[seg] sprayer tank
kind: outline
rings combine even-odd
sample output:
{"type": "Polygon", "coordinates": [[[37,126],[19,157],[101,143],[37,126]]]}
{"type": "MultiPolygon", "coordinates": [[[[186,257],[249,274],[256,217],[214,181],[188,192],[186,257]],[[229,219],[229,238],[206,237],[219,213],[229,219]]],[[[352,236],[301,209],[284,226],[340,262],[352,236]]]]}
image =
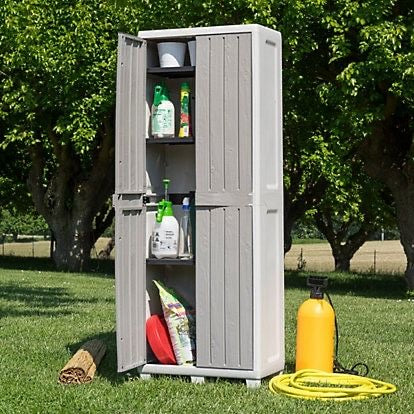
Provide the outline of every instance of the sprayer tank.
{"type": "Polygon", "coordinates": [[[305,301],[298,310],[297,323],[296,354],[296,371],[304,369],[316,369],[328,372],[333,372],[334,348],[334,334],[335,330],[334,323],[334,312],[330,304],[323,299],[318,299],[312,298],[305,301]]]}

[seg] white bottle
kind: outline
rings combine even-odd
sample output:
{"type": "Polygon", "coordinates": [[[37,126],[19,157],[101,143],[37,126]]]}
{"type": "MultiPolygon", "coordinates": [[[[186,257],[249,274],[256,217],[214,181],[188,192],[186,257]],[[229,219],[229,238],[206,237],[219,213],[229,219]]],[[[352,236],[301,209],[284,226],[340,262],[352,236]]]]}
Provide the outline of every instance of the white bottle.
{"type": "Polygon", "coordinates": [[[174,137],[175,127],[174,123],[175,119],[175,112],[173,103],[169,99],[167,90],[165,86],[159,84],[155,86],[154,93],[154,99],[151,112],[151,128],[152,136],[156,138],[174,137]]]}
{"type": "Polygon", "coordinates": [[[154,256],[159,259],[166,258],[176,258],[178,254],[178,248],[179,226],[178,222],[173,215],[171,202],[163,200],[163,201],[159,203],[159,207],[157,215],[157,219],[154,226],[151,238],[151,251],[154,256]]]}

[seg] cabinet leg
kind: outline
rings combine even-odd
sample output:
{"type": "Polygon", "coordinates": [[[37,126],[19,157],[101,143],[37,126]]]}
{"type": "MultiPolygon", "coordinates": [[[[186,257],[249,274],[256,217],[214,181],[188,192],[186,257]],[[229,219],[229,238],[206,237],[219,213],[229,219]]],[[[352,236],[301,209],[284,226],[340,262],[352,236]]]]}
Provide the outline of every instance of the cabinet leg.
{"type": "Polygon", "coordinates": [[[254,389],[256,389],[260,387],[261,386],[261,382],[260,378],[259,380],[250,379],[246,379],[246,384],[247,388],[254,389]]]}
{"type": "Polygon", "coordinates": [[[205,380],[205,377],[201,376],[191,376],[191,382],[194,384],[204,384],[205,380]]]}
{"type": "Polygon", "coordinates": [[[144,373],[140,373],[140,379],[143,380],[150,380],[151,378],[151,374],[144,373]]]}

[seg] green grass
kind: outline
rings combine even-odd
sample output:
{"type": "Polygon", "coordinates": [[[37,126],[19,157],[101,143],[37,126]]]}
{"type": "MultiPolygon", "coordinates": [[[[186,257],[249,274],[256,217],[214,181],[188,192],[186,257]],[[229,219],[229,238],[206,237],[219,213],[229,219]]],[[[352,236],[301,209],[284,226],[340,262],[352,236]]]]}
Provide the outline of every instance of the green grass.
{"type": "MultiPolygon", "coordinates": [[[[347,366],[359,361],[365,362],[372,368],[369,376],[396,384],[399,390],[396,394],[367,401],[338,403],[297,400],[269,393],[266,380],[259,390],[248,390],[241,381],[213,379],[202,385],[193,385],[184,378],[158,377],[146,382],[136,379],[134,371],[126,375],[116,374],[114,281],[111,269],[94,273],[72,274],[55,272],[47,259],[32,259],[0,258],[0,413],[250,413],[410,413],[414,404],[414,390],[412,368],[412,320],[414,300],[405,294],[403,281],[396,276],[345,275],[331,274],[331,293],[340,323],[340,361],[347,366]],[[57,383],[58,373],[82,342],[95,337],[101,337],[109,348],[93,382],[83,386],[62,386],[57,383]]],[[[297,308],[308,296],[305,281],[306,273],[286,273],[286,363],[290,371],[294,363],[295,322],[297,308]]]]}

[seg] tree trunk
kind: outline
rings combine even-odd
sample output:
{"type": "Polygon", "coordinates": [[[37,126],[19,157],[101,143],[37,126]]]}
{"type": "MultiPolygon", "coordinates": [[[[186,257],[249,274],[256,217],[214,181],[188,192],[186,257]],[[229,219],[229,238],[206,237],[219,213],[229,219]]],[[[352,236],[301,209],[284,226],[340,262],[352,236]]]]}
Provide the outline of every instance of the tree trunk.
{"type": "Polygon", "coordinates": [[[370,219],[366,218],[364,222],[360,223],[358,229],[352,233],[350,232],[353,222],[343,222],[339,223],[334,220],[330,211],[325,211],[321,208],[315,216],[315,222],[318,228],[324,235],[330,244],[335,264],[335,271],[345,272],[349,272],[350,268],[350,261],[354,255],[374,231],[370,219]]]}
{"type": "Polygon", "coordinates": [[[337,254],[333,254],[334,258],[335,266],[335,271],[342,272],[349,272],[350,268],[350,262],[352,257],[349,257],[349,255],[343,252],[337,252],[337,254]]]}
{"type": "Polygon", "coordinates": [[[342,252],[338,252],[334,253],[332,250],[332,254],[334,258],[335,262],[335,271],[338,272],[349,272],[349,270],[351,266],[351,262],[352,256],[350,257],[348,253],[342,252]]]}
{"type": "Polygon", "coordinates": [[[294,217],[293,215],[289,215],[289,211],[285,211],[284,218],[284,254],[285,254],[291,249],[292,243],[292,234],[291,236],[292,231],[295,221],[299,219],[301,217],[294,217]]]}
{"type": "Polygon", "coordinates": [[[411,120],[409,116],[400,115],[401,110],[397,110],[396,97],[389,96],[385,110],[385,119],[374,126],[371,136],[363,142],[360,148],[360,154],[364,161],[367,172],[373,177],[383,182],[391,191],[395,201],[398,225],[400,233],[400,240],[407,258],[407,264],[405,274],[408,290],[414,290],[414,190],[413,131],[410,127],[411,120]]]}
{"type": "Polygon", "coordinates": [[[52,226],[53,230],[56,235],[56,248],[54,252],[53,258],[58,268],[70,271],[80,271],[87,270],[90,259],[90,253],[95,241],[92,227],[92,221],[89,222],[78,220],[78,216],[73,220],[62,217],[56,217],[52,226]]]}
{"type": "Polygon", "coordinates": [[[49,254],[51,259],[53,259],[55,249],[56,241],[53,231],[51,229],[50,234],[50,245],[49,254]]]}
{"type": "Polygon", "coordinates": [[[50,140],[56,160],[55,169],[51,169],[50,164],[46,166],[46,159],[50,158],[41,144],[34,145],[31,149],[31,156],[32,164],[28,180],[28,184],[37,210],[45,219],[52,231],[56,241],[56,245],[53,257],[58,269],[72,271],[81,271],[87,268],[90,257],[90,252],[96,240],[112,222],[114,214],[113,208],[108,205],[108,200],[114,189],[115,174],[114,161],[114,136],[109,118],[104,124],[97,138],[98,144],[91,163],[84,163],[69,143],[62,143],[50,127],[48,131],[50,140]],[[49,181],[44,179],[50,174],[49,181]]]}
{"type": "Polygon", "coordinates": [[[406,256],[407,262],[405,274],[406,283],[409,290],[414,290],[414,183],[407,183],[407,189],[399,191],[397,187],[394,192],[394,195],[397,208],[397,215],[398,225],[400,232],[400,241],[403,247],[406,256]]]}
{"type": "Polygon", "coordinates": [[[307,184],[306,189],[303,193],[299,194],[300,181],[300,177],[291,177],[291,186],[288,188],[284,188],[284,251],[285,255],[291,248],[292,244],[292,237],[291,235],[294,224],[298,220],[304,215],[307,210],[316,206],[320,201],[328,185],[328,184],[324,177],[321,177],[315,182],[307,184]]]}

